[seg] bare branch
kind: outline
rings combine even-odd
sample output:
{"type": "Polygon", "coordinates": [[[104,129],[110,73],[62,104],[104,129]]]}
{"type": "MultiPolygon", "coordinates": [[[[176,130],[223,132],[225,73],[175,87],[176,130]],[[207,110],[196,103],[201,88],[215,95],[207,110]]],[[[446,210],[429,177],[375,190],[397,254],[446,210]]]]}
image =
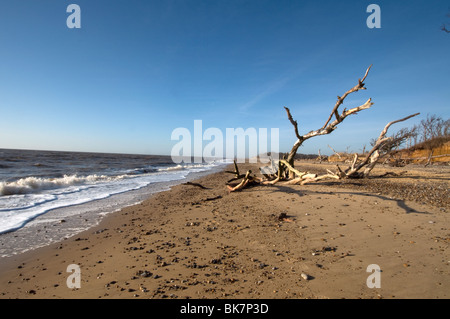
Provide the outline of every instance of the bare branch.
{"type": "Polygon", "coordinates": [[[362,176],[367,176],[373,168],[378,160],[380,156],[379,150],[383,145],[386,142],[392,139],[386,136],[388,129],[394,124],[400,122],[405,121],[420,114],[421,113],[415,113],[404,118],[397,120],[389,122],[384,128],[377,139],[373,147],[367,156],[365,160],[355,167],[351,168],[344,173],[348,177],[355,177],[360,169],[368,164],[368,166],[362,176]]]}
{"type": "Polygon", "coordinates": [[[330,121],[334,113],[336,120],[339,120],[338,108],[344,101],[347,96],[352,93],[360,90],[364,90],[366,89],[364,86],[364,82],[372,66],[371,64],[366,71],[364,76],[363,78],[358,80],[358,84],[349,90],[341,96],[338,96],[338,99],[329,117],[321,129],[323,130],[326,127],[330,121]]]}
{"type": "Polygon", "coordinates": [[[370,99],[366,101],[363,105],[353,108],[349,110],[344,109],[341,114],[338,113],[338,109],[348,95],[354,92],[361,90],[365,90],[364,83],[365,80],[368,75],[372,65],[367,68],[363,78],[358,80],[358,84],[346,92],[342,97],[338,97],[338,100],[325,124],[322,128],[310,132],[304,135],[300,135],[298,131],[298,127],[297,122],[293,119],[289,109],[285,107],[289,119],[291,123],[294,127],[297,140],[294,144],[286,160],[292,165],[294,164],[294,159],[298,149],[302,144],[306,140],[312,137],[322,135],[329,134],[336,129],[338,124],[342,122],[347,116],[358,113],[359,111],[364,110],[370,108],[373,104],[370,99]],[[334,114],[336,118],[331,124],[330,122],[334,114]]]}
{"type": "Polygon", "coordinates": [[[387,133],[387,132],[390,127],[391,126],[396,123],[405,121],[409,119],[418,115],[420,115],[420,113],[417,113],[413,114],[401,119],[389,122],[385,127],[381,133],[378,139],[384,138],[387,133]]]}
{"type": "Polygon", "coordinates": [[[336,164],[337,171],[338,172],[334,173],[327,169],[327,174],[321,175],[313,178],[307,179],[301,182],[302,185],[308,183],[318,181],[324,179],[329,179],[356,178],[367,177],[373,168],[376,164],[380,157],[380,148],[387,142],[392,141],[393,138],[386,136],[388,130],[393,124],[407,120],[411,118],[420,114],[421,113],[416,113],[401,119],[394,121],[388,123],[381,132],[372,149],[368,154],[368,155],[360,164],[356,165],[358,159],[358,155],[356,153],[348,169],[344,171],[336,164]],[[363,173],[359,173],[359,170],[366,166],[367,166],[363,173]]]}
{"type": "Polygon", "coordinates": [[[239,184],[234,187],[230,186],[232,185],[227,185],[228,188],[230,192],[232,192],[237,191],[242,189],[247,185],[250,180],[250,178],[251,170],[248,170],[244,178],[239,184]]]}
{"type": "Polygon", "coordinates": [[[210,189],[198,183],[191,182],[187,182],[182,185],[189,185],[198,187],[202,189],[210,189]]]}
{"type": "Polygon", "coordinates": [[[328,146],[339,158],[340,160],[341,158],[340,154],[335,151],[329,144],[328,146]]]}
{"type": "Polygon", "coordinates": [[[326,127],[313,131],[311,131],[305,135],[301,136],[295,143],[290,152],[287,160],[292,166],[293,161],[298,149],[302,144],[306,140],[313,137],[323,135],[329,134],[334,131],[337,127],[337,125],[341,123],[347,116],[358,113],[359,111],[364,110],[370,108],[373,104],[370,98],[367,102],[362,105],[348,110],[343,110],[338,119],[335,120],[326,127]]]}
{"type": "Polygon", "coordinates": [[[289,109],[290,108],[284,107],[287,113],[288,118],[292,125],[294,126],[296,137],[300,140],[302,139],[298,131],[298,122],[293,119],[289,109]]]}
{"type": "Polygon", "coordinates": [[[339,115],[339,119],[337,119],[332,122],[325,127],[318,130],[312,131],[307,134],[303,136],[303,140],[316,136],[329,134],[337,128],[337,125],[341,123],[346,117],[350,115],[355,114],[360,111],[363,110],[370,108],[373,104],[370,99],[363,104],[363,105],[347,110],[344,109],[342,113],[339,115]]]}
{"type": "MultiPolygon", "coordinates": [[[[266,179],[261,179],[251,175],[251,170],[244,175],[240,174],[236,162],[234,172],[228,172],[235,175],[234,180],[243,178],[241,182],[233,185],[228,185],[230,192],[238,191],[252,184],[268,185],[272,185],[276,184],[282,180],[287,184],[304,184],[325,179],[361,178],[367,176],[381,157],[393,149],[388,143],[395,145],[399,145],[408,133],[410,137],[412,135],[407,131],[401,131],[392,137],[386,137],[387,131],[393,124],[407,120],[421,113],[413,114],[401,119],[389,122],[384,128],[373,144],[372,150],[360,161],[356,153],[347,169],[343,171],[337,164],[337,170],[335,174],[328,169],[326,174],[319,176],[306,172],[302,172],[294,168],[294,159],[297,151],[304,141],[312,137],[329,134],[335,130],[339,124],[343,122],[348,116],[370,108],[374,104],[370,98],[364,104],[347,110],[345,107],[339,114],[339,106],[343,103],[345,98],[351,93],[366,89],[364,82],[367,77],[372,66],[372,64],[366,71],[363,78],[358,80],[358,84],[349,90],[341,97],[340,96],[324,126],[319,129],[311,131],[301,136],[298,130],[298,122],[293,118],[289,108],[285,107],[288,119],[294,128],[297,139],[292,148],[288,156],[278,162],[278,173],[276,177],[274,173],[264,175],[266,179]],[[366,168],[363,173],[358,172],[363,168],[366,168]],[[335,120],[332,120],[334,114],[335,120]],[[286,176],[289,172],[289,178],[286,176]]],[[[439,130],[447,131],[444,124],[441,125],[439,130]]],[[[319,159],[321,157],[319,149],[319,159]]],[[[333,151],[340,156],[334,149],[333,151]]]]}
{"type": "Polygon", "coordinates": [[[280,160],[280,164],[281,163],[287,167],[290,171],[294,173],[301,179],[306,175],[310,173],[306,172],[301,172],[297,170],[293,167],[286,161],[284,160],[280,160]]]}

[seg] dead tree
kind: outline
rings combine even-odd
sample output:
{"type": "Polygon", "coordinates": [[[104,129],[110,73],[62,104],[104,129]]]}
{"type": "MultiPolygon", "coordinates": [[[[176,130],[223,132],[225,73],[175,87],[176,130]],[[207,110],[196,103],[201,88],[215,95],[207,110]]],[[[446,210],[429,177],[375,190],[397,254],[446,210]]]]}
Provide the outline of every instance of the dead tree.
{"type": "MultiPolygon", "coordinates": [[[[284,180],[288,184],[304,184],[325,179],[329,179],[358,178],[367,177],[380,158],[380,149],[393,141],[393,137],[385,137],[390,126],[394,124],[408,119],[419,114],[414,114],[399,120],[393,121],[387,124],[374,144],[373,148],[368,154],[365,159],[358,163],[358,155],[355,154],[348,169],[342,170],[337,164],[337,173],[327,170],[327,174],[319,176],[297,170],[294,165],[295,156],[300,146],[307,140],[313,137],[329,134],[335,130],[339,124],[343,122],[348,116],[370,108],[373,104],[370,98],[362,105],[347,110],[345,107],[339,114],[339,108],[349,94],[366,89],[364,82],[372,66],[372,64],[366,71],[364,77],[358,80],[358,84],[346,92],[341,96],[339,96],[328,118],[323,126],[304,135],[300,135],[297,121],[293,119],[289,108],[285,107],[288,119],[294,127],[294,131],[297,139],[289,153],[283,159],[278,161],[278,172],[269,176],[265,173],[265,180],[252,175],[250,170],[244,175],[240,174],[236,162],[235,165],[235,171],[230,173],[235,174],[235,177],[227,183],[229,190],[234,191],[240,190],[251,184],[274,185],[284,180]],[[240,179],[243,180],[239,183],[232,185],[229,182],[240,179]],[[364,168],[363,172],[360,171],[364,168]]],[[[275,163],[272,162],[272,168],[275,163]]]]}
{"type": "Polygon", "coordinates": [[[303,136],[299,134],[297,121],[293,119],[289,108],[284,107],[287,113],[287,117],[293,126],[297,140],[294,144],[286,160],[294,168],[294,159],[300,146],[308,139],[314,137],[332,133],[337,127],[341,123],[350,115],[358,113],[360,111],[370,108],[373,104],[370,98],[362,105],[348,110],[344,108],[344,109],[339,115],[339,108],[343,103],[346,97],[350,94],[362,90],[366,90],[364,82],[372,66],[371,64],[367,69],[363,78],[358,80],[358,84],[346,92],[342,96],[338,96],[337,102],[332,110],[330,115],[324,125],[319,129],[311,131],[303,136]],[[335,120],[331,122],[334,115],[335,120]]]}
{"type": "MultiPolygon", "coordinates": [[[[392,125],[396,123],[405,121],[420,114],[421,113],[415,113],[404,118],[390,122],[386,125],[375,142],[373,148],[369,152],[365,159],[360,163],[356,165],[358,159],[358,155],[356,153],[350,167],[347,170],[343,171],[338,166],[338,172],[335,174],[340,178],[354,178],[367,177],[375,166],[381,157],[382,153],[382,149],[387,145],[392,145],[396,144],[401,140],[405,139],[408,135],[404,135],[393,137],[387,137],[386,135],[388,130],[392,125]],[[363,167],[365,171],[360,172],[363,167]]],[[[383,155],[389,154],[389,151],[385,151],[383,155]]]]}
{"type": "Polygon", "coordinates": [[[390,151],[382,151],[387,149],[392,150],[392,147],[386,148],[387,145],[393,145],[406,138],[407,135],[387,137],[386,135],[388,130],[393,124],[407,120],[420,114],[420,112],[395,121],[389,122],[384,128],[366,157],[362,161],[358,163],[358,154],[354,154],[353,159],[349,167],[344,170],[338,165],[336,165],[338,171],[334,172],[327,170],[327,174],[318,176],[314,174],[310,174],[306,172],[301,172],[292,167],[287,161],[279,161],[288,169],[295,174],[295,177],[287,182],[289,184],[298,184],[305,185],[303,184],[314,182],[325,179],[332,179],[361,178],[367,178],[372,170],[382,157],[390,153],[390,151]]]}

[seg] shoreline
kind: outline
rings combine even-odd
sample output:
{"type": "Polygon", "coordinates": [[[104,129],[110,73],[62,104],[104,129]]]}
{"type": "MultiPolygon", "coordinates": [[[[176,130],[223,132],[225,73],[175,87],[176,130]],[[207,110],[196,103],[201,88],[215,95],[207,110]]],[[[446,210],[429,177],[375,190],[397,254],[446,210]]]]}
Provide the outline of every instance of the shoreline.
{"type": "Polygon", "coordinates": [[[95,200],[75,205],[62,206],[41,214],[33,218],[18,229],[0,234],[0,262],[2,258],[9,257],[52,244],[74,236],[97,225],[105,216],[119,211],[126,207],[134,206],[139,204],[155,194],[160,192],[169,190],[172,186],[192,180],[217,171],[223,170],[226,165],[218,165],[207,170],[196,172],[191,172],[185,178],[161,182],[155,182],[141,188],[111,195],[105,198],[95,200]]]}
{"type": "MultiPolygon", "coordinates": [[[[253,187],[236,193],[228,193],[224,184],[231,176],[222,171],[206,175],[196,180],[208,189],[181,184],[153,195],[139,204],[105,216],[98,225],[61,242],[16,256],[0,259],[0,298],[201,298],[286,299],[309,298],[450,298],[448,247],[449,241],[448,216],[440,207],[407,200],[400,200],[353,185],[319,183],[302,186],[253,187]],[[365,269],[372,264],[378,264],[382,270],[381,289],[368,289],[366,281],[369,274],[365,269]],[[81,289],[70,289],[65,285],[68,277],[67,267],[71,264],[79,265],[81,272],[81,289]],[[288,218],[282,221],[277,217],[285,212],[288,218]],[[309,275],[306,281],[301,274],[309,275]]],[[[243,170],[256,167],[251,164],[240,164],[243,170]]]]}

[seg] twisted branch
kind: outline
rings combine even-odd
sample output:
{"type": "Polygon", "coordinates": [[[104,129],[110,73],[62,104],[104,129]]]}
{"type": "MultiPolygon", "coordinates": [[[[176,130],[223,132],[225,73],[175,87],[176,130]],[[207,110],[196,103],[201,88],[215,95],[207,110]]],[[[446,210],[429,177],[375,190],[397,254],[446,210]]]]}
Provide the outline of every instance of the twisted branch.
{"type": "Polygon", "coordinates": [[[344,109],[340,115],[339,112],[339,106],[342,105],[346,97],[350,94],[357,91],[366,89],[364,82],[372,66],[371,64],[366,71],[363,78],[358,80],[358,84],[343,94],[342,97],[338,96],[338,100],[335,105],[329,117],[325,123],[321,128],[317,130],[311,131],[303,136],[299,134],[298,129],[298,123],[293,119],[289,109],[285,107],[289,120],[294,127],[295,132],[297,139],[292,148],[288,156],[287,160],[292,166],[296,154],[298,149],[302,144],[306,140],[312,137],[329,134],[334,131],[341,122],[343,122],[346,117],[352,114],[356,114],[360,111],[370,108],[373,104],[370,98],[364,104],[354,108],[348,110],[344,109]],[[336,118],[331,124],[330,122],[334,114],[336,118]]]}

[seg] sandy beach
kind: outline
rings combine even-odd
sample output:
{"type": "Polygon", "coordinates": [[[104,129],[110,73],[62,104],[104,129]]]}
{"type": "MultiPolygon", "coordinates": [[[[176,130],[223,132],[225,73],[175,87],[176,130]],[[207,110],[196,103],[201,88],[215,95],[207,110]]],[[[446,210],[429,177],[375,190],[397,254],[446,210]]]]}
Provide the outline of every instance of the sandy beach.
{"type": "MultiPolygon", "coordinates": [[[[62,242],[19,255],[0,260],[0,298],[175,298],[179,299],[218,298],[260,299],[337,298],[411,298],[446,299],[450,297],[450,276],[449,183],[450,171],[448,166],[423,166],[396,168],[377,166],[374,175],[389,171],[406,172],[397,177],[389,176],[366,180],[324,181],[302,186],[296,185],[255,186],[239,192],[229,193],[224,183],[232,177],[224,172],[215,173],[197,180],[205,189],[190,185],[177,185],[169,191],[156,194],[142,203],[109,215],[97,226],[62,242]],[[71,273],[66,270],[71,263],[80,267],[81,288],[68,288],[67,280],[71,273]],[[367,279],[373,273],[366,271],[369,265],[379,265],[380,288],[368,288],[367,279]]],[[[332,164],[297,163],[297,167],[319,172],[332,164]]],[[[240,170],[257,169],[254,164],[240,164],[240,170]]]]}

